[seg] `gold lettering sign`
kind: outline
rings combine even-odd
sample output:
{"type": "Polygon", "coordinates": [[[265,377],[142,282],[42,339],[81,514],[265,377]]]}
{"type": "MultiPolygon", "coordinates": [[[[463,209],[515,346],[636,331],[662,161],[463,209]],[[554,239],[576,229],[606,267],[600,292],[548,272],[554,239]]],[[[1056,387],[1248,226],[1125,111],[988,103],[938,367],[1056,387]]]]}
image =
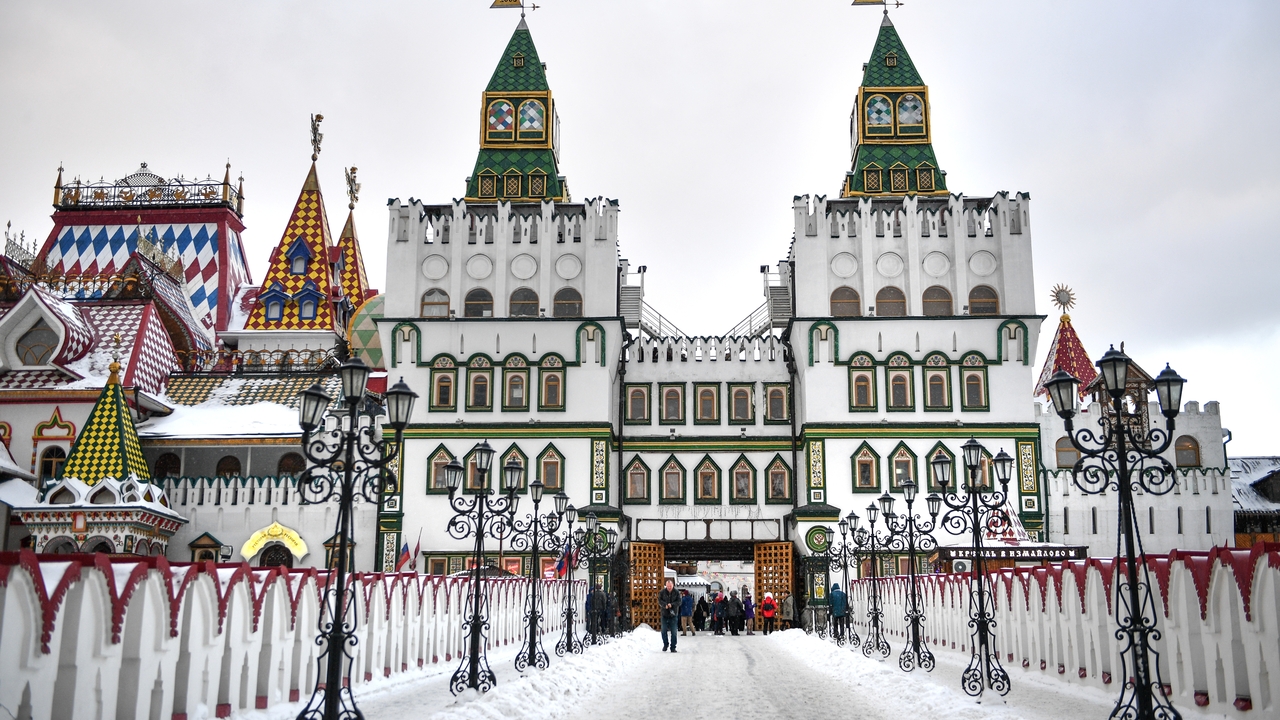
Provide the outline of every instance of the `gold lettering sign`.
{"type": "Polygon", "coordinates": [[[253,557],[271,542],[278,542],[282,544],[299,560],[310,552],[305,542],[297,532],[274,521],[272,524],[253,533],[240,550],[240,555],[247,560],[253,557]]]}

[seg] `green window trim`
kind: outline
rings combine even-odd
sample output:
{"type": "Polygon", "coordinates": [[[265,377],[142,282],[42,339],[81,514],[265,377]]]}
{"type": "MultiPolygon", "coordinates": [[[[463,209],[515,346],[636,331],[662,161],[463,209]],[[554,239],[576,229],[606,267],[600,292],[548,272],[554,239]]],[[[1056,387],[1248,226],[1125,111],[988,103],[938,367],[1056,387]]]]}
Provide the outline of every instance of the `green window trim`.
{"type": "Polygon", "coordinates": [[[960,370],[961,385],[960,389],[961,407],[961,412],[990,412],[990,391],[986,366],[962,366],[960,370]],[[968,378],[971,374],[979,376],[982,387],[982,395],[983,405],[971,405],[968,401],[968,378]]]}
{"type": "Polygon", "coordinates": [[[623,479],[623,503],[629,505],[651,505],[653,497],[652,488],[652,472],[638,455],[627,464],[623,479]],[[635,470],[644,474],[644,497],[636,497],[632,492],[632,474],[635,470]]]}
{"type": "Polygon", "coordinates": [[[763,424],[768,425],[787,425],[791,424],[790,409],[790,385],[783,383],[768,383],[764,386],[764,403],[763,424]],[[778,419],[772,417],[771,408],[772,397],[775,390],[780,390],[782,394],[782,417],[778,419]]]}
{"type": "Polygon", "coordinates": [[[794,477],[790,467],[780,454],[775,454],[766,467],[765,476],[765,504],[788,505],[792,503],[792,497],[794,477]],[[785,473],[785,495],[781,497],[775,497],[769,492],[772,488],[772,475],[775,469],[780,467],[785,473]]]}
{"type": "Polygon", "coordinates": [[[431,391],[428,408],[429,412],[456,412],[458,407],[457,400],[457,379],[458,375],[457,368],[431,368],[431,391]],[[449,404],[438,404],[437,401],[441,396],[439,384],[440,378],[449,378],[449,404]]]}
{"type": "Polygon", "coordinates": [[[886,368],[886,412],[915,412],[914,374],[914,368],[909,366],[892,366],[886,368]],[[905,386],[907,404],[898,405],[894,404],[895,379],[905,375],[906,379],[905,386]]]}
{"type": "Polygon", "coordinates": [[[433,482],[436,473],[437,459],[441,459],[440,468],[443,472],[443,466],[455,458],[454,454],[441,442],[427,457],[425,485],[425,494],[432,495],[448,495],[447,481],[441,476],[441,485],[433,488],[433,482]]]}
{"type": "Polygon", "coordinates": [[[756,424],[755,389],[755,383],[728,383],[728,400],[727,404],[728,414],[728,424],[744,426],[756,424]],[[737,398],[735,394],[739,391],[746,391],[746,403],[747,417],[743,419],[737,419],[737,398]]]}
{"type": "Polygon", "coordinates": [[[926,466],[923,470],[927,477],[928,492],[943,492],[943,488],[934,481],[932,462],[939,454],[945,455],[951,462],[951,489],[956,487],[958,469],[956,459],[956,454],[946,445],[939,440],[929,451],[925,458],[926,466]]]}
{"type": "Polygon", "coordinates": [[[694,425],[721,425],[721,413],[720,383],[694,383],[693,401],[694,409],[694,425]],[[703,393],[708,390],[712,392],[712,398],[714,414],[713,419],[704,419],[702,412],[703,406],[703,393]]]}
{"type": "Polygon", "coordinates": [[[687,486],[688,477],[686,469],[675,456],[671,455],[663,462],[658,480],[659,484],[659,504],[687,505],[687,486]],[[673,470],[678,471],[679,477],[679,497],[672,497],[667,493],[668,485],[668,473],[673,470]]]}
{"type": "MultiPolygon", "coordinates": [[[[496,469],[497,472],[505,472],[505,465],[511,459],[516,459],[524,469],[521,484],[517,491],[520,495],[528,492],[528,485],[531,479],[530,475],[532,470],[530,467],[527,456],[516,443],[512,443],[502,454],[495,457],[495,464],[499,465],[496,469]]],[[[495,470],[491,468],[491,476],[495,470]]]]}
{"type": "Polygon", "coordinates": [[[686,389],[686,383],[659,383],[658,409],[659,413],[659,425],[686,425],[687,406],[686,389]],[[680,416],[676,419],[670,419],[667,410],[668,390],[679,390],[680,399],[680,416]]]}
{"type": "Polygon", "coordinates": [[[624,383],[624,425],[651,425],[653,416],[652,407],[653,409],[652,383],[624,383]],[[644,396],[644,417],[637,419],[633,413],[633,391],[642,391],[644,396]]]}
{"type": "Polygon", "coordinates": [[[919,467],[918,456],[901,440],[889,455],[889,482],[891,491],[900,491],[904,485],[899,481],[898,466],[900,462],[910,462],[909,479],[917,483],[919,488],[919,467]]]}
{"type": "Polygon", "coordinates": [[[490,412],[494,409],[493,394],[493,371],[492,367],[477,368],[468,366],[465,405],[466,412],[490,412]],[[483,378],[485,389],[485,402],[481,404],[474,404],[477,382],[483,378]]]}
{"type": "Polygon", "coordinates": [[[924,366],[922,370],[924,391],[925,395],[923,407],[926,412],[951,412],[953,408],[952,376],[950,366],[924,366]],[[941,375],[944,404],[938,405],[929,404],[932,397],[932,389],[931,380],[941,375]]]}
{"type": "Polygon", "coordinates": [[[565,488],[566,480],[565,455],[551,442],[537,456],[536,474],[538,479],[542,481],[547,492],[555,493],[565,488]],[[549,482],[545,472],[548,458],[558,462],[557,469],[558,476],[554,484],[549,482]]]}
{"type": "Polygon", "coordinates": [[[869,443],[864,441],[851,456],[851,492],[856,493],[872,493],[881,494],[880,456],[869,443]],[[861,477],[860,468],[865,464],[869,466],[870,479],[873,483],[869,485],[860,485],[859,481],[861,477]]]}
{"type": "Polygon", "coordinates": [[[850,412],[878,412],[877,384],[877,372],[875,366],[858,366],[850,365],[848,376],[848,399],[850,412]],[[858,395],[858,382],[859,376],[866,377],[869,403],[865,405],[857,405],[858,395]]]}
{"type": "Polygon", "coordinates": [[[528,367],[513,368],[504,366],[503,371],[502,396],[502,412],[527,412],[530,406],[529,401],[530,390],[529,385],[530,373],[528,367]],[[523,402],[519,404],[510,404],[512,393],[511,383],[514,378],[520,378],[523,384],[523,402]]]}
{"type": "Polygon", "coordinates": [[[567,403],[567,392],[566,373],[563,367],[555,368],[539,367],[539,411],[546,412],[565,412],[567,403]],[[548,404],[549,387],[550,378],[558,378],[559,404],[548,404]]]}
{"type": "Polygon", "coordinates": [[[731,466],[729,474],[729,497],[731,505],[756,505],[758,501],[758,492],[757,473],[755,468],[745,455],[741,453],[731,466]],[[740,470],[745,470],[749,478],[749,496],[744,498],[738,495],[738,476],[740,470]]]}
{"type": "Polygon", "coordinates": [[[695,485],[694,490],[694,504],[701,505],[723,505],[723,480],[722,473],[719,467],[709,455],[705,455],[695,467],[693,481],[695,485]],[[707,498],[702,491],[705,486],[703,482],[705,473],[713,476],[714,497],[707,498]]]}

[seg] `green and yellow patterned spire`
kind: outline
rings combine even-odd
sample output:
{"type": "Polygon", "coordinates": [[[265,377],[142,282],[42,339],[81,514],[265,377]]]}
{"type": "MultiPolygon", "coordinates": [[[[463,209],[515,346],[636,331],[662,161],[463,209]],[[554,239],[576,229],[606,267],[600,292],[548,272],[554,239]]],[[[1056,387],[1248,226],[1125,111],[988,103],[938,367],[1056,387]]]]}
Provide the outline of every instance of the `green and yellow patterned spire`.
{"type": "Polygon", "coordinates": [[[469,179],[465,198],[469,202],[570,200],[565,179],[558,174],[558,122],[544,67],[539,58],[527,25],[522,18],[507,46],[483,95],[479,155],[472,175],[469,179]]]}
{"type": "Polygon", "coordinates": [[[888,195],[945,195],[947,191],[944,175],[939,168],[931,143],[931,121],[928,102],[928,91],[887,14],[882,22],[870,60],[864,67],[864,74],[853,115],[856,145],[852,169],[847,174],[841,193],[842,197],[888,195]]]}
{"type": "Polygon", "coordinates": [[[118,376],[121,367],[118,358],[110,364],[110,375],[84,427],[72,446],[69,456],[61,471],[60,477],[75,478],[92,487],[107,477],[125,481],[132,475],[143,481],[150,481],[149,469],[142,454],[137,433],[120,385],[118,376]]]}

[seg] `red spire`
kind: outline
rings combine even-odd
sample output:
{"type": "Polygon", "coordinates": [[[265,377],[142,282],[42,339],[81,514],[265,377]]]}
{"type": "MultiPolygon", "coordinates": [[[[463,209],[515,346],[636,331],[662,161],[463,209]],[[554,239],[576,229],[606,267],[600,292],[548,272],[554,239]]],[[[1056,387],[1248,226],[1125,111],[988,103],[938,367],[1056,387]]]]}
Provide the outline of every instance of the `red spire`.
{"type": "Polygon", "coordinates": [[[1035,390],[1035,394],[1047,394],[1045,384],[1053,374],[1059,370],[1064,370],[1080,380],[1078,387],[1083,399],[1085,388],[1097,377],[1097,372],[1072,325],[1068,314],[1063,313],[1048,353],[1045,364],[1035,390]]]}

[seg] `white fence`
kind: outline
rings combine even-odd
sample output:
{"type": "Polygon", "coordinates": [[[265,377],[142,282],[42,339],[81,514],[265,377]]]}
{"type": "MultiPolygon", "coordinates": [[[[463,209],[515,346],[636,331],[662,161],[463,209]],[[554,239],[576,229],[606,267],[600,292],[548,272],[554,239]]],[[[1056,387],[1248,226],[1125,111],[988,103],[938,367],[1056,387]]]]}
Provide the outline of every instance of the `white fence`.
{"type": "MultiPolygon", "coordinates": [[[[252,568],[245,564],[170,564],[163,558],[109,558],[104,555],[42,555],[0,552],[0,715],[22,719],[181,720],[202,715],[226,717],[234,710],[261,708],[308,697],[315,685],[319,647],[315,642],[321,593],[329,574],[314,569],[252,568]]],[[[356,604],[358,640],[349,681],[353,686],[432,664],[458,660],[467,640],[460,633],[470,579],[419,575],[370,573],[352,576],[364,601],[356,604]]],[[[486,579],[490,618],[489,647],[521,646],[529,579],[486,579]]],[[[544,604],[543,639],[551,649],[564,629],[560,612],[567,586],[564,580],[539,582],[544,604]]],[[[572,586],[580,609],[586,583],[572,586]]]]}
{"type": "MultiPolygon", "coordinates": [[[[1229,714],[1275,716],[1280,698],[1280,544],[1260,544],[1251,549],[1216,548],[1207,552],[1173,552],[1167,556],[1148,556],[1162,637],[1155,643],[1167,692],[1176,706],[1196,705],[1229,714]]],[[[1038,567],[1020,567],[992,572],[996,610],[995,645],[1012,680],[1017,683],[1018,670],[1058,677],[1064,681],[1108,688],[1119,694],[1120,667],[1113,609],[1115,572],[1123,572],[1121,561],[1092,558],[1038,567]]],[[[920,575],[926,638],[932,651],[969,653],[968,574],[920,575]]],[[[896,576],[879,580],[885,625],[896,656],[907,636],[904,618],[908,577],[896,576]]],[[[867,579],[850,583],[851,617],[860,634],[866,634],[867,579]]]]}

